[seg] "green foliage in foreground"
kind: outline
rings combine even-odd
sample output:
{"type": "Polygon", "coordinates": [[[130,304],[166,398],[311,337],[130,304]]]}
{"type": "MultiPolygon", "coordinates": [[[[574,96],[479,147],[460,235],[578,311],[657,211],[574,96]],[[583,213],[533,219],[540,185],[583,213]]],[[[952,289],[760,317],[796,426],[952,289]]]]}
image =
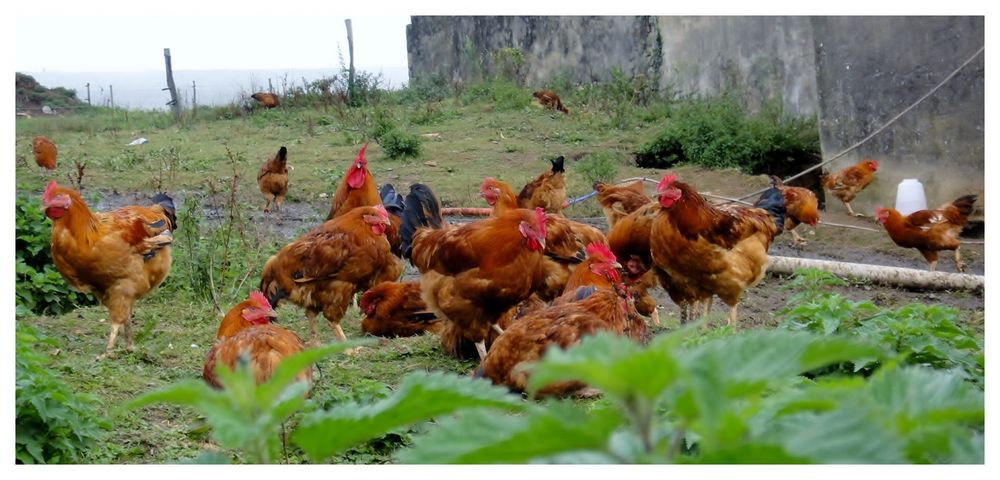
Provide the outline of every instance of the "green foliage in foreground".
{"type": "Polygon", "coordinates": [[[53,340],[42,338],[31,328],[20,322],[16,322],[16,380],[15,403],[16,410],[15,457],[18,463],[75,463],[81,461],[84,452],[106,436],[104,430],[109,426],[108,422],[94,415],[98,400],[93,396],[76,394],[51,371],[49,357],[38,350],[46,345],[53,348],[57,345],[53,340]]]}
{"type": "MultiPolygon", "coordinates": [[[[686,348],[683,341],[695,333],[689,328],[655,338],[647,348],[608,333],[589,337],[570,350],[551,349],[533,369],[529,387],[534,391],[552,381],[579,380],[603,391],[604,398],[592,405],[571,401],[527,402],[485,381],[447,373],[411,372],[394,393],[372,404],[349,402],[305,414],[290,439],[316,462],[397,429],[428,420],[433,424],[395,455],[399,463],[873,463],[942,462],[975,463],[983,461],[983,393],[956,373],[917,366],[899,366],[892,354],[874,343],[852,337],[777,330],[735,334],[686,348]],[[865,358],[881,358],[884,365],[870,377],[814,374],[830,366],[865,358]]],[[[247,450],[254,462],[274,459],[277,425],[302,403],[302,387],[282,390],[281,380],[274,380],[254,390],[249,372],[226,375],[228,390],[218,393],[192,381],[144,396],[135,406],[160,401],[196,406],[213,427],[213,435],[223,447],[247,450]],[[281,399],[255,403],[254,409],[239,407],[252,399],[281,399]]]]}

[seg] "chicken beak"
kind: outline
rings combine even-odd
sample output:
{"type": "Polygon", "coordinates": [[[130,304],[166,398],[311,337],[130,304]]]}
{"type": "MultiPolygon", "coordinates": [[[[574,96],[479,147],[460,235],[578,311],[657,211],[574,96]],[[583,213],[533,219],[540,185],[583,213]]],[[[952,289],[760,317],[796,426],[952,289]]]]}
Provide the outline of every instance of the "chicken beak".
{"type": "Polygon", "coordinates": [[[277,318],[279,316],[278,315],[274,309],[270,309],[265,313],[267,317],[273,318],[277,318]]]}
{"type": "Polygon", "coordinates": [[[612,267],[619,270],[623,270],[623,266],[618,262],[615,262],[611,264],[612,267]]]}

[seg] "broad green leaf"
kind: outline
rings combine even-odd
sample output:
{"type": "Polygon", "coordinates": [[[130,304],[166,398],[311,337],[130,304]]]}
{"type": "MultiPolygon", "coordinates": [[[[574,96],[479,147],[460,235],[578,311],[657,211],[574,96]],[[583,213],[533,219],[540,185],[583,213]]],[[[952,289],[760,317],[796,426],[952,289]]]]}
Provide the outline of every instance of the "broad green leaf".
{"type": "Polygon", "coordinates": [[[794,464],[811,463],[808,459],[792,455],[779,445],[758,443],[714,451],[701,456],[694,457],[689,460],[683,460],[683,463],[718,464],[794,464]]]}
{"type": "Polygon", "coordinates": [[[215,390],[208,386],[205,382],[200,380],[188,379],[142,395],[132,400],[126,404],[126,409],[137,409],[155,403],[166,403],[196,407],[210,398],[221,397],[221,392],[215,390]]]}
{"type": "Polygon", "coordinates": [[[437,416],[468,408],[489,407],[510,410],[521,410],[526,405],[519,396],[511,395],[507,389],[494,386],[487,380],[467,378],[452,374],[419,372],[413,372],[404,378],[398,390],[391,396],[370,405],[362,405],[352,402],[338,405],[330,410],[314,412],[302,419],[299,427],[292,436],[292,441],[303,449],[313,460],[318,461],[365,441],[383,435],[392,430],[437,416]]]}
{"type": "Polygon", "coordinates": [[[872,464],[887,464],[908,463],[904,451],[904,442],[899,436],[885,428],[878,417],[862,408],[846,405],[836,410],[817,414],[807,413],[784,416],[775,425],[776,429],[766,436],[762,440],[780,444],[789,455],[817,463],[872,464]]]}
{"type": "Polygon", "coordinates": [[[586,412],[576,405],[560,402],[550,404],[543,408],[532,408],[526,415],[513,416],[494,411],[480,409],[458,413],[454,418],[444,421],[428,434],[415,440],[412,447],[401,452],[398,457],[402,463],[446,463],[450,464],[489,463],[526,463],[567,453],[600,450],[606,447],[609,435],[622,424],[623,418],[610,407],[586,412]]]}
{"type": "Polygon", "coordinates": [[[985,410],[983,393],[953,372],[939,371],[920,367],[908,366],[876,374],[869,382],[867,390],[873,400],[885,410],[887,415],[894,420],[901,431],[905,432],[912,428],[930,423],[947,422],[960,422],[982,425],[985,410]]]}

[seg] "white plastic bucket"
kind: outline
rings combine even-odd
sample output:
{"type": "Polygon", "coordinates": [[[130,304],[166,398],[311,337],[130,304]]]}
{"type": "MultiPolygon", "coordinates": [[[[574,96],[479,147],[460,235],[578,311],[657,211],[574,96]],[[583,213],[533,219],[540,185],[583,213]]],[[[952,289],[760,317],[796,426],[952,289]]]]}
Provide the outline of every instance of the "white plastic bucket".
{"type": "Polygon", "coordinates": [[[895,209],[903,215],[908,215],[916,211],[927,209],[927,204],[923,186],[918,179],[905,179],[898,184],[895,209]]]}

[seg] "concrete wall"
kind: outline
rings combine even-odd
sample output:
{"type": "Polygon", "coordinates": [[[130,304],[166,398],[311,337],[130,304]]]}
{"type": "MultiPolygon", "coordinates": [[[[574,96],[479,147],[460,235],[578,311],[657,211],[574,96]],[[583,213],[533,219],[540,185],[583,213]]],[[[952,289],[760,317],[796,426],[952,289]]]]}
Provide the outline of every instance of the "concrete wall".
{"type": "MultiPolygon", "coordinates": [[[[824,156],[832,157],[871,133],[929,91],[984,44],[984,17],[813,17],[812,22],[815,41],[817,78],[820,106],[820,133],[824,156]]],[[[903,178],[919,178],[924,185],[929,206],[937,206],[968,193],[979,194],[983,206],[984,177],[984,55],[980,56],[942,88],[887,129],[830,167],[836,170],[864,158],[876,158],[880,164],[877,180],[851,204],[857,210],[871,213],[877,205],[894,205],[896,187],[903,178]]]]}
{"type": "MultiPolygon", "coordinates": [[[[434,74],[453,81],[469,81],[471,71],[464,40],[469,38],[480,54],[508,47],[520,48],[525,59],[524,78],[527,87],[540,86],[560,75],[578,83],[607,80],[611,67],[618,67],[627,75],[641,75],[684,94],[715,95],[725,90],[737,91],[751,107],[768,98],[780,98],[787,113],[818,116],[823,156],[828,159],[869,134],[928,91],[984,44],[984,17],[639,17],[412,17],[407,30],[410,79],[434,74]]],[[[835,170],[867,157],[878,159],[882,166],[875,182],[852,203],[859,211],[872,212],[876,205],[893,205],[897,183],[904,178],[918,178],[924,183],[929,203],[933,207],[967,193],[984,194],[984,58],[980,56],[934,95],[868,143],[830,166],[835,170]]]]}

